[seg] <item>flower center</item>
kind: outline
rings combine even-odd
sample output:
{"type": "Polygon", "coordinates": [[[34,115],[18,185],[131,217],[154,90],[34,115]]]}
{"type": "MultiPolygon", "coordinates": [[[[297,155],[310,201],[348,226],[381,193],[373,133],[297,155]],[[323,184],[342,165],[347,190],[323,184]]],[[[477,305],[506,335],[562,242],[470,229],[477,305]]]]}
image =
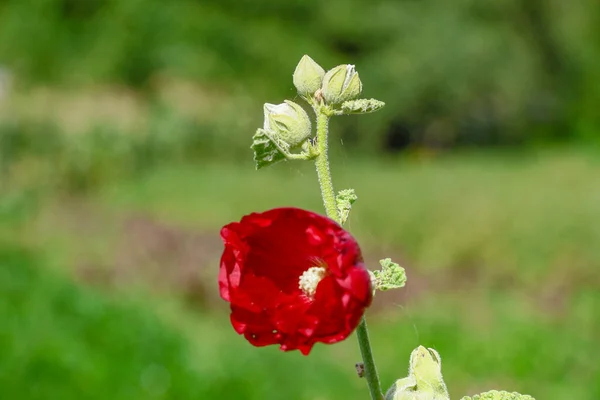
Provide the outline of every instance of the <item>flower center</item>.
{"type": "Polygon", "coordinates": [[[326,276],[326,269],[323,267],[319,267],[315,266],[310,268],[303,273],[300,277],[299,282],[299,287],[308,298],[314,298],[315,293],[319,282],[326,276]]]}

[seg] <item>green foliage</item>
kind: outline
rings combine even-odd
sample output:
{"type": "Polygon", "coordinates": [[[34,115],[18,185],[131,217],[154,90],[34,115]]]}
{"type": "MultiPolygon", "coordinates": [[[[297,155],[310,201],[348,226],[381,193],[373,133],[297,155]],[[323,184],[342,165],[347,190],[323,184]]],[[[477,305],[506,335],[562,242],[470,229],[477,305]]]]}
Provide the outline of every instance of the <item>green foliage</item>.
{"type": "Polygon", "coordinates": [[[8,120],[9,121],[0,121],[0,168],[7,169],[14,163],[25,158],[39,158],[50,157],[58,155],[65,143],[65,139],[60,130],[55,124],[36,121],[30,121],[26,123],[8,120]]]}
{"type": "MultiPolygon", "coordinates": [[[[245,2],[135,0],[126,2],[111,0],[47,0],[40,2],[4,1],[0,14],[0,62],[17,74],[18,82],[69,84],[121,83],[151,91],[158,77],[165,75],[218,87],[225,93],[234,94],[242,82],[246,93],[253,93],[254,98],[278,98],[289,94],[289,75],[301,54],[310,54],[324,66],[354,62],[369,90],[388,104],[387,110],[367,121],[342,121],[346,144],[372,150],[399,146],[396,142],[435,147],[470,144],[514,144],[554,140],[577,139],[598,143],[600,124],[597,113],[600,90],[600,52],[597,39],[599,6],[596,0],[581,0],[566,8],[538,0],[482,2],[474,0],[441,3],[431,0],[415,2],[349,0],[277,2],[257,0],[249,8],[245,2]]],[[[255,119],[241,120],[227,136],[238,150],[246,148],[248,134],[256,129],[255,119]]],[[[230,100],[242,106],[244,101],[234,97],[230,100]]],[[[254,99],[252,107],[260,108],[260,102],[254,99]]]]}
{"type": "Polygon", "coordinates": [[[152,120],[148,121],[142,132],[118,129],[109,122],[94,124],[86,131],[73,134],[62,131],[54,122],[14,118],[0,122],[0,171],[4,171],[4,180],[19,180],[21,186],[31,186],[37,188],[58,188],[73,193],[84,193],[111,181],[147,173],[155,167],[169,163],[201,159],[207,157],[215,151],[215,147],[220,147],[222,142],[217,140],[214,127],[205,126],[191,119],[187,119],[174,114],[172,110],[157,107],[152,120]]]}
{"type": "Polygon", "coordinates": [[[0,398],[41,399],[53,398],[70,399],[84,398],[104,399],[108,393],[113,399],[145,399],[149,396],[187,398],[199,398],[198,387],[192,383],[197,379],[190,362],[190,349],[175,332],[166,328],[148,312],[140,312],[134,308],[109,301],[96,294],[86,292],[37,267],[38,260],[22,250],[3,247],[0,251],[0,311],[3,327],[0,333],[0,398]]]}

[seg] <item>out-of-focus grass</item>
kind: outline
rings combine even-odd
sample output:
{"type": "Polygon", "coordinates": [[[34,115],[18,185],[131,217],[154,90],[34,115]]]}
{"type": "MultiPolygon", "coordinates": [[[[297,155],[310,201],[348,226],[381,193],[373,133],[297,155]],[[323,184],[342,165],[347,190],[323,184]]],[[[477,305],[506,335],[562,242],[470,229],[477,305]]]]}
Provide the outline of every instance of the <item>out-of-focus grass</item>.
{"type": "Polygon", "coordinates": [[[174,306],[168,310],[169,321],[178,327],[168,327],[160,317],[170,306],[147,300],[144,306],[125,300],[110,299],[92,290],[75,286],[65,278],[48,271],[43,261],[21,250],[3,247],[0,252],[0,315],[2,322],[0,333],[0,399],[66,399],[194,399],[315,399],[351,398],[358,385],[342,384],[346,377],[339,365],[321,354],[305,360],[298,354],[282,355],[275,349],[255,350],[239,339],[235,333],[225,328],[227,317],[217,321],[206,319],[200,315],[183,315],[174,306]]]}
{"type": "MultiPolygon", "coordinates": [[[[558,278],[585,282],[585,271],[594,273],[600,259],[600,220],[600,183],[596,178],[600,172],[600,159],[582,152],[532,154],[527,157],[492,155],[478,155],[442,158],[434,161],[358,162],[346,158],[333,163],[334,182],[337,189],[354,187],[359,197],[351,213],[348,228],[358,238],[366,252],[383,250],[402,257],[410,266],[431,274],[453,268],[467,270],[478,278],[490,278],[490,284],[527,284],[535,287],[541,278],[552,278],[551,273],[561,273],[558,278]]],[[[323,212],[315,174],[310,163],[288,163],[262,171],[242,167],[215,164],[166,168],[136,182],[122,182],[101,193],[104,202],[120,210],[145,211],[162,219],[187,226],[217,231],[220,226],[247,213],[283,206],[295,206],[323,212]]]]}
{"type": "MultiPolygon", "coordinates": [[[[493,388],[523,391],[542,399],[596,399],[600,397],[599,352],[594,344],[600,333],[600,275],[597,271],[600,258],[600,205],[599,162],[593,155],[579,151],[522,157],[502,155],[448,157],[430,160],[364,162],[341,158],[333,161],[334,181],[338,189],[355,187],[359,197],[348,224],[371,259],[390,255],[401,260],[407,271],[406,303],[392,296],[377,296],[376,305],[388,302],[387,308],[370,318],[372,339],[384,386],[406,374],[408,355],[419,343],[439,350],[443,358],[445,375],[453,398],[493,388]]],[[[25,310],[11,308],[19,302],[8,299],[3,305],[8,316],[24,315],[26,323],[14,318],[7,343],[45,343],[48,337],[63,343],[47,362],[48,370],[23,367],[22,371],[41,374],[39,379],[31,374],[7,387],[23,392],[31,381],[48,379],[63,365],[62,354],[72,342],[86,349],[67,375],[82,383],[61,385],[56,396],[30,398],[81,398],[81,387],[97,387],[100,399],[127,389],[133,398],[149,398],[139,389],[142,364],[156,362],[135,354],[145,352],[136,338],[147,335],[145,328],[172,339],[181,355],[162,362],[173,377],[174,390],[162,398],[194,398],[295,399],[367,398],[365,384],[353,376],[352,365],[359,357],[354,339],[332,346],[317,346],[309,358],[251,347],[229,327],[227,315],[221,307],[208,314],[187,311],[159,297],[141,298],[145,305],[121,306],[68,284],[74,297],[64,306],[52,306],[57,289],[43,289],[47,285],[58,285],[56,276],[40,271],[40,276],[22,287],[35,294],[25,310]],[[98,338],[88,338],[76,323],[96,324],[97,313],[84,309],[72,318],[70,308],[90,297],[106,308],[121,310],[97,327],[98,338]],[[84,365],[115,371],[128,368],[109,391],[101,388],[101,378],[89,378],[84,365]],[[152,315],[152,308],[160,321],[150,322],[136,314],[152,315]],[[101,346],[116,346],[121,340],[119,355],[101,346]],[[122,356],[142,362],[120,363],[122,356]],[[98,341],[110,333],[114,340],[98,341]],[[96,356],[104,360],[95,367],[96,356]]],[[[94,192],[87,201],[110,215],[143,214],[188,230],[217,233],[220,226],[250,212],[281,206],[297,206],[321,212],[317,183],[310,164],[287,163],[262,171],[230,165],[211,164],[164,167],[141,177],[117,182],[94,192]]],[[[72,262],[72,253],[83,253],[98,240],[60,223],[60,210],[66,203],[50,204],[30,228],[28,240],[47,258],[41,265],[72,262]]],[[[0,366],[12,372],[25,357],[38,357],[35,352],[12,353],[1,351],[0,366]]],[[[101,253],[109,257],[112,245],[109,239],[101,253]]],[[[199,269],[217,270],[215,265],[198,265],[199,269]]]]}

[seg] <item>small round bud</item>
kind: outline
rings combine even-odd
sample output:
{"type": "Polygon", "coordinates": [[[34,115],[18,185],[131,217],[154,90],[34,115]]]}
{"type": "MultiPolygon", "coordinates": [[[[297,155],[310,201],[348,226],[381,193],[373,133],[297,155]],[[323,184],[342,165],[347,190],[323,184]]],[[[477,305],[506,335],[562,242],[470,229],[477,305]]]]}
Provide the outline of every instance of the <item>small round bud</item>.
{"type": "Polygon", "coordinates": [[[264,106],[264,130],[270,132],[280,138],[292,148],[301,144],[309,138],[311,134],[311,123],[308,115],[304,109],[299,105],[291,101],[286,100],[285,102],[277,105],[266,103],[264,106]]]}
{"type": "Polygon", "coordinates": [[[298,64],[293,75],[293,82],[300,96],[313,96],[317,90],[321,88],[322,83],[325,72],[323,68],[307,55],[304,55],[298,64]]]}
{"type": "Polygon", "coordinates": [[[340,65],[328,71],[325,75],[323,79],[322,93],[326,102],[330,104],[340,104],[346,101],[355,99],[362,92],[362,84],[360,80],[359,75],[355,70],[354,65],[340,65]]]}

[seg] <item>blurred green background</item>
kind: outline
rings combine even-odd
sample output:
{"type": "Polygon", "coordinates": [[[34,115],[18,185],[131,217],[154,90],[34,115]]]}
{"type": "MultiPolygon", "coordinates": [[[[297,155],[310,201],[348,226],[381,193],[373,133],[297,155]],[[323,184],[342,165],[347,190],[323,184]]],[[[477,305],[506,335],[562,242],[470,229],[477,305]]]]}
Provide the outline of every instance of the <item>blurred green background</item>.
{"type": "Polygon", "coordinates": [[[290,399],[368,399],[366,384],[353,372],[360,355],[354,338],[333,346],[317,345],[309,357],[272,348],[253,348],[229,326],[227,305],[218,297],[216,279],[221,247],[219,227],[247,213],[280,206],[296,206],[322,212],[316,177],[311,163],[290,162],[255,172],[249,147],[252,135],[262,124],[262,104],[296,98],[290,76],[302,54],[309,54],[326,69],[342,63],[355,63],[364,84],[363,95],[386,101],[385,109],[372,115],[340,118],[332,122],[332,168],[336,188],[355,187],[358,197],[347,228],[359,239],[369,266],[375,269],[379,258],[391,257],[407,268],[407,288],[376,296],[369,318],[375,355],[385,388],[407,373],[409,351],[421,344],[440,351],[445,375],[452,398],[496,388],[530,393],[539,399],[600,399],[600,150],[600,3],[594,0],[457,0],[450,2],[427,0],[251,0],[4,0],[0,5],[0,399],[290,399]]]}

